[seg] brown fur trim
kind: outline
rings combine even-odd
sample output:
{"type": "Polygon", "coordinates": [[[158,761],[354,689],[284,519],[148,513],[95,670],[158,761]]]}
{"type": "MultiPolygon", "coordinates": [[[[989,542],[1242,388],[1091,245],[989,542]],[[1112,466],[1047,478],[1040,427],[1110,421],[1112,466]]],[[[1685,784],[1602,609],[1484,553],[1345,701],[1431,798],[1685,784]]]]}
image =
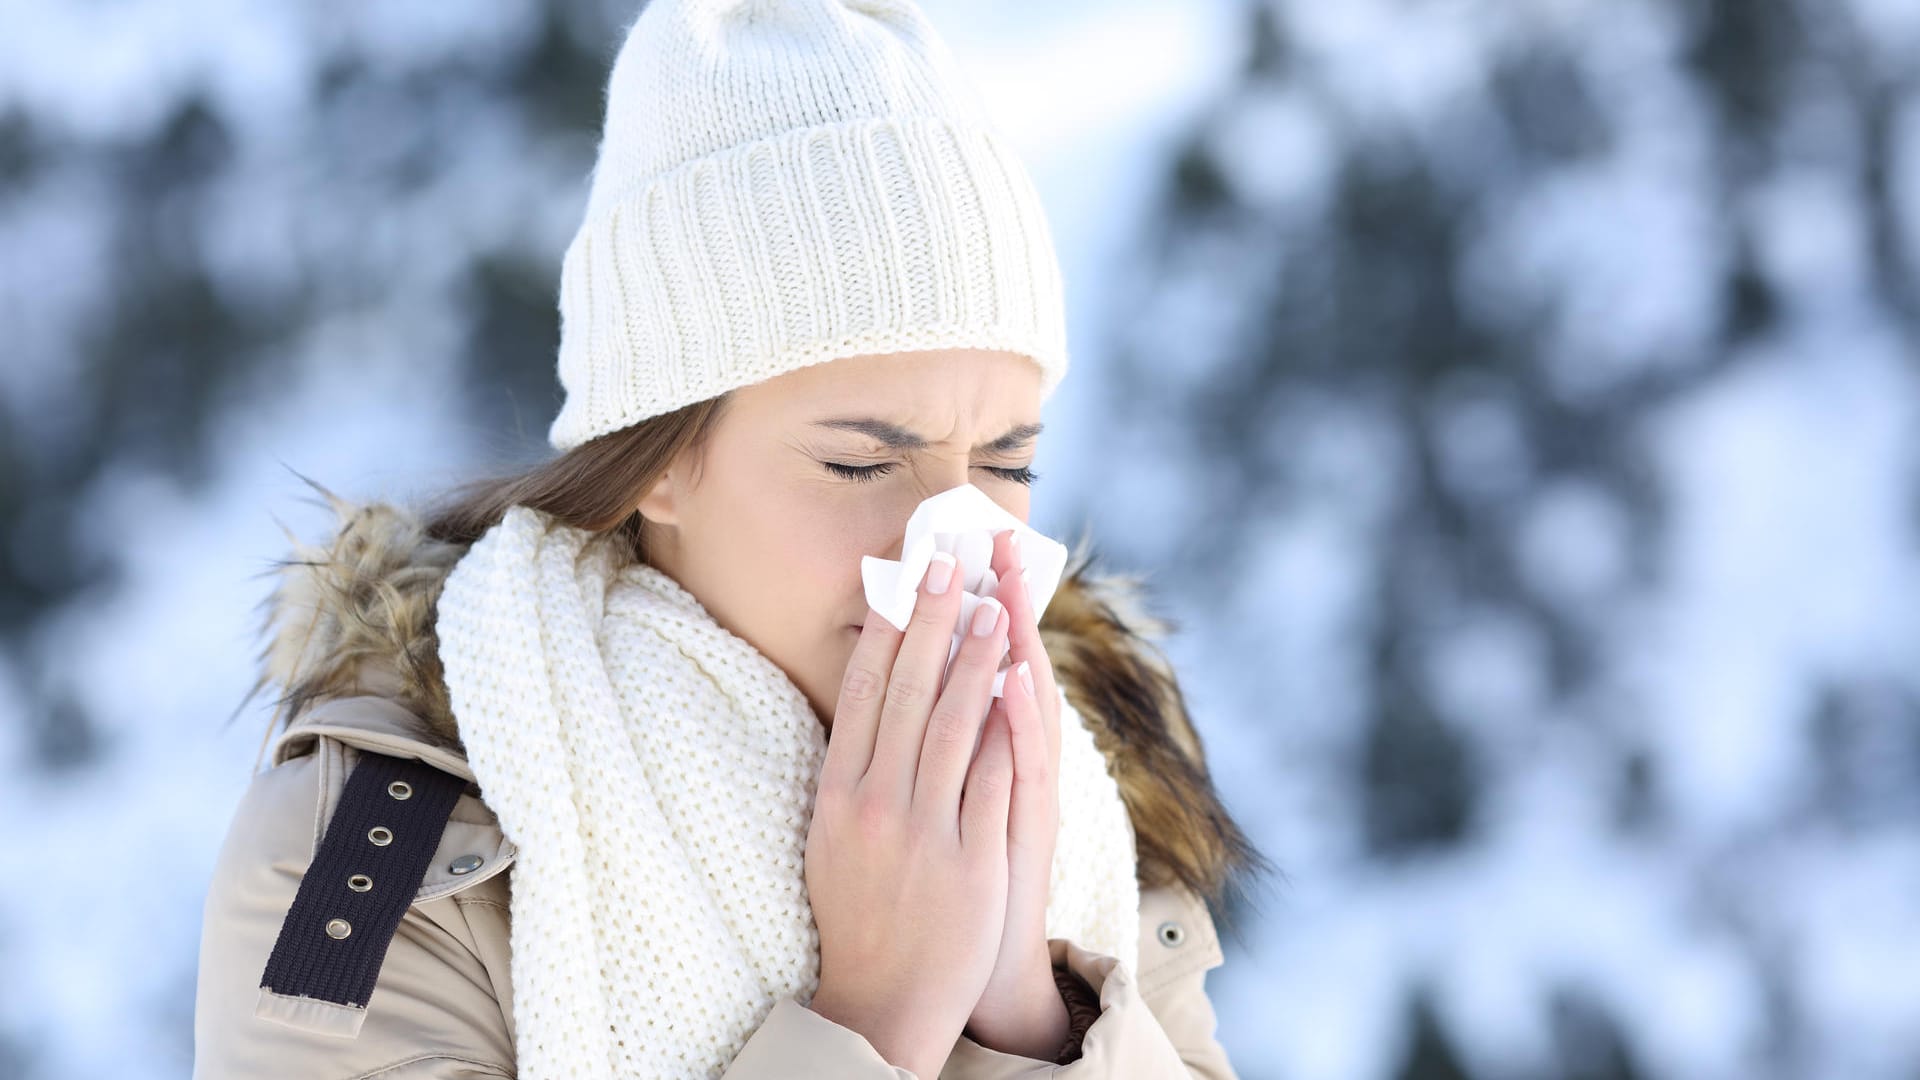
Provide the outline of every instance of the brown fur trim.
{"type": "MultiPolygon", "coordinates": [[[[1202,746],[1171,667],[1152,639],[1165,636],[1170,624],[1145,612],[1137,578],[1094,572],[1092,548],[1083,535],[1040,622],[1059,685],[1092,727],[1134,824],[1142,887],[1178,882],[1218,905],[1238,873],[1269,866],[1225,809],[1211,783],[1202,746]]],[[[288,531],[294,555],[273,562],[274,589],[262,603],[260,674],[254,693],[271,683],[282,688],[268,733],[293,724],[317,700],[372,692],[391,697],[420,719],[422,739],[464,754],[438,655],[434,610],[447,574],[467,549],[426,536],[424,520],[412,510],[381,501],[353,504],[309,479],[338,517],[334,534],[324,546],[306,545],[288,531]]]]}
{"type": "Polygon", "coordinates": [[[1140,883],[1144,887],[1178,882],[1216,905],[1245,892],[1245,876],[1275,869],[1231,816],[1212,784],[1201,739],[1194,726],[1171,664],[1155,642],[1173,631],[1175,624],[1146,610],[1144,585],[1136,575],[1095,571],[1093,545],[1084,533],[1071,554],[1060,585],[1041,618],[1041,632],[1057,679],[1076,709],[1089,720],[1134,823],[1140,883]]]}
{"type": "Polygon", "coordinates": [[[310,480],[336,514],[336,528],[325,547],[307,546],[282,525],[293,545],[293,555],[273,562],[274,589],[262,603],[260,673],[254,691],[271,684],[282,687],[270,731],[289,726],[318,700],[373,692],[387,695],[420,718],[422,739],[464,753],[444,682],[435,629],[435,609],[445,577],[467,549],[426,537],[424,521],[417,514],[382,501],[355,505],[310,480]]]}

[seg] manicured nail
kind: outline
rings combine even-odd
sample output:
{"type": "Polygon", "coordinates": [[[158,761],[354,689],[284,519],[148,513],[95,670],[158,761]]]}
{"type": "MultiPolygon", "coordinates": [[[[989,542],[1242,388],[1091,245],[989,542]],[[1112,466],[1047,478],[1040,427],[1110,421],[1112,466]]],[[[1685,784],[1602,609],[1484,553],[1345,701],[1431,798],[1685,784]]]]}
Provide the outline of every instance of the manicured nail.
{"type": "Polygon", "coordinates": [[[927,586],[929,593],[942,594],[948,589],[954,573],[956,562],[955,556],[949,553],[936,551],[933,555],[927,574],[927,586]]]}
{"type": "Polygon", "coordinates": [[[972,623],[972,635],[982,637],[989,636],[993,631],[1003,607],[996,599],[989,597],[982,600],[977,607],[972,623]]]}
{"type": "Polygon", "coordinates": [[[1035,693],[1029,662],[1023,660],[1016,668],[1019,680],[1027,696],[1032,697],[1035,693]]]}

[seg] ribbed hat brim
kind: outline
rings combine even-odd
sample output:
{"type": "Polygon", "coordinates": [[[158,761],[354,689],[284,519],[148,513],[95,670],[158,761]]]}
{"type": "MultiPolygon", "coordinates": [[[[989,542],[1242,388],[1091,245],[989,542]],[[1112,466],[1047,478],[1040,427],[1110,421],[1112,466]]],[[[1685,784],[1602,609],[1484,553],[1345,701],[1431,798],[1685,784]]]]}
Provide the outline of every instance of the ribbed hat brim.
{"type": "Polygon", "coordinates": [[[1032,356],[1043,370],[1043,401],[1063,377],[1068,365],[1060,268],[1044,210],[1025,170],[996,131],[935,117],[887,116],[796,129],[698,158],[621,193],[601,193],[565,253],[562,270],[559,375],[567,396],[549,431],[549,442],[563,451],[622,427],[812,363],[849,355],[968,347],[1004,350],[1032,356]]]}

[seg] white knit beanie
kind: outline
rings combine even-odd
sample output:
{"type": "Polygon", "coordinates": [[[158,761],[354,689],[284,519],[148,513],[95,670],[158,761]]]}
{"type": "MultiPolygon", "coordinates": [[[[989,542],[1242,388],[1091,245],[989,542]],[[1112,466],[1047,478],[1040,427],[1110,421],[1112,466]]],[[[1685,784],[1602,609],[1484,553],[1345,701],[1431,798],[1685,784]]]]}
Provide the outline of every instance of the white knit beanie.
{"type": "Polygon", "coordinates": [[[566,397],[548,435],[562,451],[643,420],[806,365],[848,355],[965,347],[1005,350],[1030,356],[1041,368],[1044,401],[1068,369],[1061,274],[1042,205],[1028,175],[922,12],[909,0],[651,0],[633,23],[611,71],[606,116],[585,219],[564,255],[560,289],[561,338],[557,371],[566,397]]]}

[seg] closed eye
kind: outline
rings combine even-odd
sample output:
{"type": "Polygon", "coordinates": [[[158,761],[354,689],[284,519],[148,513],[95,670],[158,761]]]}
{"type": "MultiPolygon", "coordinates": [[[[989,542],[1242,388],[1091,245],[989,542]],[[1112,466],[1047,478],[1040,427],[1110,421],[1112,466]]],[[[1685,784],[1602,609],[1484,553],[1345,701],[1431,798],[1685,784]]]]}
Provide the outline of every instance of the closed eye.
{"type": "MultiPolygon", "coordinates": [[[[858,481],[873,480],[891,471],[896,463],[867,466],[855,466],[832,462],[822,462],[828,469],[841,477],[858,481]]],[[[979,466],[1003,480],[1030,485],[1040,478],[1040,474],[1034,472],[1030,466],[1011,468],[979,466]]]]}

